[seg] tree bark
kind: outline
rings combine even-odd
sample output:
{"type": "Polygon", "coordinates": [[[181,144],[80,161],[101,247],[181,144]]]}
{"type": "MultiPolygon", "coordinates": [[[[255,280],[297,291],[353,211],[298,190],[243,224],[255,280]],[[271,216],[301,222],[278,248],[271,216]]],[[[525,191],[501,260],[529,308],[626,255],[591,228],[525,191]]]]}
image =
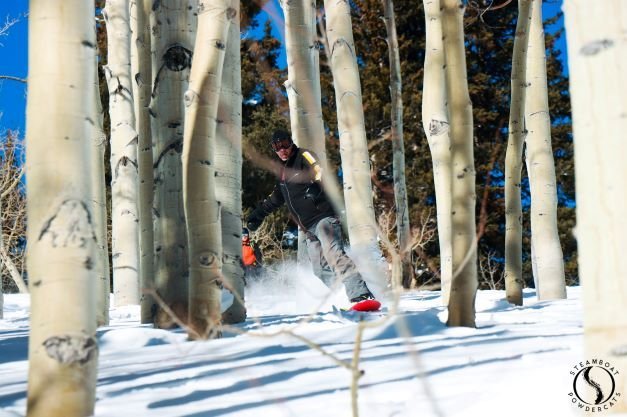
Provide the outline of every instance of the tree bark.
{"type": "Polygon", "coordinates": [[[370,172],[370,165],[364,121],[363,106],[357,59],[353,37],[349,2],[345,0],[325,0],[326,22],[327,37],[330,49],[329,55],[335,91],[343,175],[344,197],[346,208],[349,238],[353,254],[357,260],[367,260],[369,271],[375,271],[373,275],[378,277],[378,282],[374,283],[382,290],[385,286],[388,265],[384,265],[382,254],[377,242],[377,232],[372,195],[372,188],[370,172]]]}
{"type": "Polygon", "coordinates": [[[522,275],[522,219],[521,186],[522,164],[524,138],[526,133],[524,113],[525,109],[527,47],[529,35],[530,15],[532,0],[518,0],[518,16],[512,58],[510,112],[508,133],[509,133],[505,164],[505,218],[506,222],[505,243],[505,276],[506,297],[509,302],[516,305],[523,305],[522,290],[524,283],[522,275]]]}
{"type": "MultiPolygon", "coordinates": [[[[162,0],[155,3],[151,15],[151,45],[153,86],[152,91],[150,109],[153,144],[154,195],[153,199],[155,260],[154,264],[155,288],[157,295],[179,318],[184,319],[188,317],[188,251],[182,191],[182,168],[181,157],[183,145],[183,127],[184,117],[183,94],[187,89],[191,58],[197,23],[196,17],[198,1],[192,0],[185,6],[174,0],[162,0]]],[[[177,325],[166,311],[153,304],[152,310],[157,311],[154,319],[156,327],[167,328],[177,325]]]]}
{"type": "Polygon", "coordinates": [[[96,338],[95,293],[97,272],[94,268],[99,253],[96,240],[91,201],[92,197],[89,161],[92,143],[86,139],[93,135],[94,97],[94,58],[96,43],[93,21],[95,12],[93,3],[80,0],[66,0],[61,8],[55,1],[31,0],[29,12],[29,92],[27,108],[26,155],[28,212],[27,265],[31,295],[31,330],[29,340],[29,366],[27,416],[69,417],[93,415],[94,407],[98,348],[96,338]]]}
{"type": "Polygon", "coordinates": [[[114,301],[116,306],[139,304],[139,252],[138,205],[137,136],[135,127],[130,66],[130,33],[128,0],[108,0],[103,12],[107,25],[108,53],[108,62],[105,70],[109,92],[109,111],[111,122],[111,144],[112,252],[114,301]]]}
{"type": "Polygon", "coordinates": [[[98,272],[98,278],[96,284],[96,320],[98,326],[109,325],[110,287],[110,270],[108,244],[107,221],[107,209],[104,158],[107,138],[103,126],[103,111],[100,99],[100,93],[96,54],[94,58],[94,66],[95,74],[93,87],[94,91],[94,111],[91,135],[91,148],[90,159],[91,167],[90,174],[93,197],[91,202],[94,218],[94,227],[99,254],[95,268],[98,272]]]}
{"type": "Polygon", "coordinates": [[[525,103],[525,118],[528,132],[526,136],[526,164],[530,182],[531,202],[531,240],[532,260],[537,296],[541,300],[566,298],[565,279],[563,256],[557,224],[557,188],[553,152],[551,144],[551,124],[549,110],[547,82],[545,44],[542,16],[542,0],[533,0],[529,33],[529,50],[527,56],[527,99],[525,103]]]}
{"type": "Polygon", "coordinates": [[[627,166],[624,160],[627,150],[625,135],[627,128],[627,101],[627,85],[624,78],[627,71],[627,43],[624,36],[627,12],[622,1],[592,2],[585,0],[566,0],[564,6],[568,50],[575,151],[578,259],[583,298],[585,358],[602,358],[621,372],[615,377],[616,391],[622,394],[611,412],[627,412],[627,354],[627,287],[625,283],[624,250],[627,246],[627,166]]]}
{"type": "Polygon", "coordinates": [[[154,235],[152,207],[154,198],[153,157],[153,146],[149,110],[152,81],[151,56],[151,42],[149,18],[152,6],[152,2],[148,0],[133,0],[131,12],[135,19],[131,18],[134,27],[132,49],[135,50],[132,61],[133,87],[136,121],[136,129],[138,136],[139,211],[140,300],[141,308],[141,323],[149,323],[153,321],[153,309],[154,301],[150,291],[154,289],[154,235]]]}
{"type": "Polygon", "coordinates": [[[452,275],[451,189],[452,183],[449,119],[446,95],[445,65],[444,46],[442,36],[441,0],[423,0],[425,12],[426,43],[425,54],[422,111],[423,128],[427,137],[432,158],[434,182],[436,198],[438,235],[440,251],[440,269],[443,305],[448,305],[452,275]]]}
{"type": "Polygon", "coordinates": [[[216,328],[221,322],[220,297],[220,286],[222,266],[222,235],[219,203],[216,197],[215,170],[216,124],[224,60],[230,19],[239,18],[235,9],[230,7],[230,0],[199,0],[198,26],[189,81],[189,88],[185,94],[185,124],[183,150],[183,194],[188,238],[190,279],[189,288],[189,314],[190,338],[208,338],[217,336],[216,328]]]}
{"type": "Polygon", "coordinates": [[[446,67],[445,68],[446,88],[450,121],[452,180],[452,224],[452,268],[453,272],[448,307],[449,315],[447,325],[475,327],[475,301],[477,286],[477,253],[475,217],[475,176],[473,146],[473,122],[472,107],[468,90],[464,42],[463,19],[464,7],[460,0],[442,0],[442,21],[446,67]]]}
{"type": "MultiPolygon", "coordinates": [[[[314,151],[317,155],[321,162],[326,192],[330,195],[332,203],[339,213],[343,210],[343,203],[339,189],[335,184],[334,179],[329,177],[325,144],[325,135],[321,104],[321,95],[319,57],[319,51],[316,26],[316,12],[315,3],[307,0],[297,0],[293,1],[280,1],[285,17],[285,45],[287,58],[288,78],[284,83],[288,96],[292,137],[294,141],[298,146],[314,151]]],[[[309,263],[304,232],[299,229],[298,261],[302,265],[309,263]]]]}
{"type": "Polygon", "coordinates": [[[314,151],[322,159],[326,159],[326,155],[324,139],[325,138],[320,98],[321,94],[318,61],[319,52],[316,42],[315,10],[313,2],[306,0],[281,2],[285,18],[285,41],[288,69],[288,77],[284,84],[288,95],[292,136],[297,145],[314,151]]]}
{"type": "Polygon", "coordinates": [[[411,235],[405,173],[405,156],[403,132],[403,113],[402,84],[398,41],[395,18],[394,8],[392,0],[383,0],[384,10],[384,18],[386,26],[390,66],[391,116],[391,134],[393,153],[393,172],[395,207],[397,236],[398,240],[399,252],[401,259],[401,269],[400,273],[402,284],[405,288],[410,288],[414,278],[414,267],[412,262],[411,235]]]}
{"type": "Polygon", "coordinates": [[[221,222],[223,257],[222,273],[225,287],[234,293],[233,304],[225,310],[222,316],[225,323],[238,323],[246,320],[244,272],[242,266],[242,245],[241,241],[242,223],[242,139],[242,108],[239,0],[230,0],[230,7],[236,16],[229,20],[228,31],[217,120],[215,152],[216,188],[216,196],[221,208],[221,222]]]}

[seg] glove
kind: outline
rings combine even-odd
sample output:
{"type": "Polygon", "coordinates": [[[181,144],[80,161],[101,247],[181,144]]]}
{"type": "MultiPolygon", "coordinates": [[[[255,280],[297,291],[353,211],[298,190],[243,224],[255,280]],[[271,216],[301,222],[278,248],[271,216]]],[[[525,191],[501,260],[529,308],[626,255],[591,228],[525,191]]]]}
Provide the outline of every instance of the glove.
{"type": "Polygon", "coordinates": [[[256,231],[260,226],[262,222],[262,221],[259,220],[254,218],[249,218],[247,222],[247,227],[252,233],[252,231],[256,231]]]}
{"type": "Polygon", "coordinates": [[[311,200],[316,208],[321,208],[319,207],[325,200],[325,196],[322,191],[320,184],[314,181],[305,191],[304,198],[311,200]]]}
{"type": "Polygon", "coordinates": [[[310,199],[315,203],[317,203],[322,195],[322,191],[320,186],[318,183],[314,182],[305,190],[305,198],[310,199]]]}

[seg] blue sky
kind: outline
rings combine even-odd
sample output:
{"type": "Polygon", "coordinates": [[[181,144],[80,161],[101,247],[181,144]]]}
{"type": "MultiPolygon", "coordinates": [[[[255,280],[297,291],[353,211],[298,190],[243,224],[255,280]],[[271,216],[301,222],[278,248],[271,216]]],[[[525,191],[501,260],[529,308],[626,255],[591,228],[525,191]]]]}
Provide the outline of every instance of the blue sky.
{"type": "MultiPolygon", "coordinates": [[[[28,22],[25,16],[28,10],[28,0],[0,0],[0,28],[7,19],[18,18],[19,22],[11,27],[7,36],[0,36],[0,75],[14,76],[21,78],[27,78],[27,64],[28,22]]],[[[0,80],[0,132],[7,128],[25,132],[26,84],[7,80],[0,80]]],[[[545,18],[553,16],[559,11],[563,0],[545,0],[543,12],[545,18]]],[[[274,0],[266,7],[270,15],[282,17],[280,9],[274,0]]],[[[566,69],[566,49],[565,38],[561,37],[557,46],[564,52],[562,57],[566,69]]],[[[546,29],[551,32],[563,27],[563,18],[557,24],[546,29]]],[[[283,39],[281,31],[275,23],[275,36],[283,39]]],[[[264,14],[263,20],[268,17],[264,14]]]]}
{"type": "MultiPolygon", "coordinates": [[[[27,65],[28,59],[27,52],[28,27],[25,15],[28,9],[28,0],[0,0],[0,27],[4,26],[7,18],[19,18],[19,22],[11,27],[7,36],[0,37],[0,75],[15,76],[21,78],[27,78],[27,65]]],[[[7,129],[18,129],[23,132],[24,127],[26,96],[26,85],[15,81],[0,80],[0,112],[2,116],[0,120],[0,131],[7,129]]]]}

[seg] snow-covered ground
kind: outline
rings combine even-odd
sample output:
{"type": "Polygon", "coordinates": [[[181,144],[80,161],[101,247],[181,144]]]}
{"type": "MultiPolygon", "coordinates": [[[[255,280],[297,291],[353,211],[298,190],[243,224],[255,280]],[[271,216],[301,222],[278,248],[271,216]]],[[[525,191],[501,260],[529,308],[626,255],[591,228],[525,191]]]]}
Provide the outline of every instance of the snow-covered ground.
{"type": "MultiPolygon", "coordinates": [[[[319,351],[308,346],[300,337],[309,339],[340,360],[351,362],[357,323],[332,313],[332,305],[345,303],[342,292],[332,294],[325,302],[327,291],[315,278],[289,267],[270,278],[249,283],[246,296],[250,319],[216,341],[188,342],[183,331],[165,331],[138,324],[139,307],[115,308],[111,310],[111,325],[98,331],[100,350],[96,410],[96,416],[275,417],[334,417],[351,415],[350,372],[319,351]],[[286,332],[269,337],[280,330],[291,330],[295,335],[286,332]]],[[[380,326],[365,330],[360,366],[364,373],[359,384],[359,415],[364,417],[421,416],[559,416],[576,415],[568,394],[572,386],[571,368],[583,359],[582,339],[581,290],[569,287],[567,300],[538,302],[533,290],[525,290],[524,307],[514,307],[505,302],[503,291],[480,291],[477,296],[477,328],[447,328],[439,292],[408,292],[403,295],[400,304],[402,314],[380,326]],[[399,331],[402,320],[411,334],[399,331]]],[[[23,295],[7,295],[5,299],[4,319],[0,321],[0,417],[25,415],[29,299],[23,295]]]]}

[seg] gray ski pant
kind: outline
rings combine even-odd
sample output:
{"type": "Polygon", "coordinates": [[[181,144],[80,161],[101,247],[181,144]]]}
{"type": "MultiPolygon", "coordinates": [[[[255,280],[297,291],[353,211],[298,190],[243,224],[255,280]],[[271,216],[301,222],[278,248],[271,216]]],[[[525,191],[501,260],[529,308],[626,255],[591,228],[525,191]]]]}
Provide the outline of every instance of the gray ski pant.
{"type": "Polygon", "coordinates": [[[333,288],[337,278],[344,282],[346,293],[349,300],[362,295],[371,293],[357,269],[354,263],[347,255],[344,250],[342,231],[341,225],[338,219],[334,217],[327,217],[322,219],[313,227],[307,233],[307,251],[312,264],[314,274],[320,279],[329,287],[333,288]]]}

